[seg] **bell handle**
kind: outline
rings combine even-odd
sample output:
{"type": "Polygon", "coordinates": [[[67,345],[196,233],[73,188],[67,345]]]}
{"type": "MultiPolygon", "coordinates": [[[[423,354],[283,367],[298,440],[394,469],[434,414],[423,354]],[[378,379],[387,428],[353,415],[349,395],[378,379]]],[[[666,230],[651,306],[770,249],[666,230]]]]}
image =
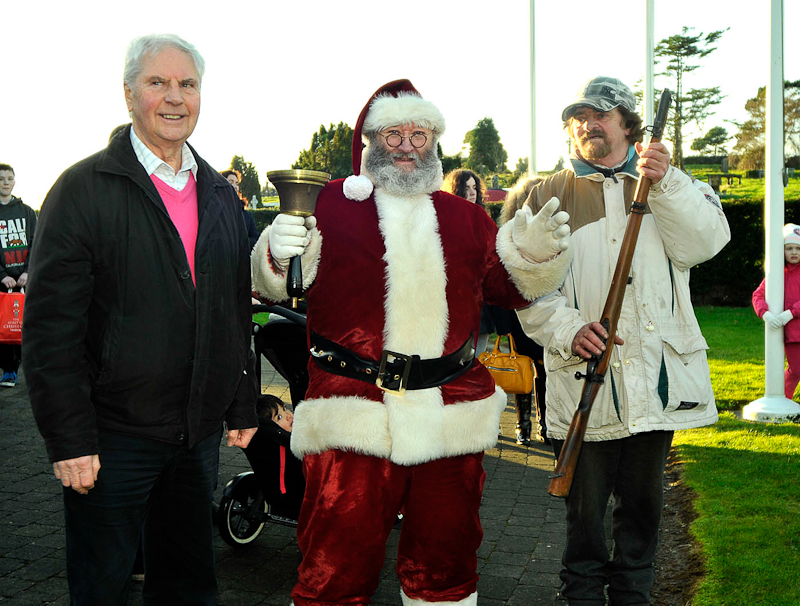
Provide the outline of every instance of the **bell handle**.
{"type": "Polygon", "coordinates": [[[298,304],[298,300],[302,297],[304,292],[303,287],[303,281],[301,259],[300,255],[290,258],[289,270],[287,276],[287,294],[292,298],[292,307],[297,308],[298,304]]]}

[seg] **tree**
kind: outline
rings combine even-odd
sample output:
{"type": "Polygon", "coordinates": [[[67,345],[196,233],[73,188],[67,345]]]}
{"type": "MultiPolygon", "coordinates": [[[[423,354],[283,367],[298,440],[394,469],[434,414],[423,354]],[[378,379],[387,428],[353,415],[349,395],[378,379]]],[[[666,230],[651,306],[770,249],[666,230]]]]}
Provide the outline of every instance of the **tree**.
{"type": "Polygon", "coordinates": [[[251,162],[246,162],[242,156],[234,156],[231,162],[231,168],[238,171],[242,177],[239,187],[240,195],[249,202],[255,194],[259,204],[261,203],[261,186],[257,171],[251,162]]]}
{"type": "Polygon", "coordinates": [[[713,148],[713,155],[725,154],[726,150],[723,146],[731,137],[728,132],[724,127],[717,126],[712,128],[702,137],[695,139],[690,149],[703,153],[709,148],[713,148]]]}
{"type": "MultiPolygon", "coordinates": [[[[766,87],[760,87],[756,96],[745,103],[745,108],[750,117],[742,124],[736,123],[740,131],[735,135],[737,142],[733,151],[737,157],[739,167],[744,170],[763,169],[765,165],[766,102],[766,87]]],[[[795,152],[800,152],[800,82],[785,82],[784,87],[784,143],[786,148],[795,152]]]]}
{"type": "Polygon", "coordinates": [[[701,60],[716,49],[715,43],[728,28],[711,32],[707,34],[690,35],[691,28],[683,26],[682,33],[664,39],[656,46],[655,53],[656,57],[667,60],[666,71],[659,74],[674,78],[673,96],[670,128],[674,145],[672,163],[683,169],[683,130],[685,123],[694,121],[702,131],[702,123],[710,114],[712,107],[719,104],[723,98],[718,87],[691,90],[684,94],[684,76],[700,67],[701,60]]]}
{"type": "Polygon", "coordinates": [[[527,175],[529,166],[529,161],[527,157],[523,158],[519,158],[517,162],[516,167],[513,174],[514,176],[514,183],[518,180],[523,176],[527,175]]]}
{"type": "Polygon", "coordinates": [[[315,170],[330,173],[332,180],[346,177],[352,174],[352,147],[353,129],[342,121],[337,125],[330,124],[328,129],[321,125],[319,131],[312,136],[312,141],[309,149],[301,151],[299,159],[291,168],[300,169],[315,170]]]}
{"type": "Polygon", "coordinates": [[[450,171],[463,167],[463,158],[460,153],[450,156],[444,154],[440,143],[437,143],[437,154],[442,164],[443,174],[447,175],[450,171]]]}
{"type": "Polygon", "coordinates": [[[505,172],[508,155],[503,146],[492,118],[486,117],[477,123],[476,127],[465,135],[464,142],[470,145],[470,152],[466,162],[466,167],[482,175],[496,171],[505,172]]]}

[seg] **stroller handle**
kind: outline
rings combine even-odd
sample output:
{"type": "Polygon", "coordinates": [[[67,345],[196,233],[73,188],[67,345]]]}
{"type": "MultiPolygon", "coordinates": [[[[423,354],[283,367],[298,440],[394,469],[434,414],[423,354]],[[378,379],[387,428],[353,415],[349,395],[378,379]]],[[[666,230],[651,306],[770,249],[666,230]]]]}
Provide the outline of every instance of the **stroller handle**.
{"type": "Polygon", "coordinates": [[[262,313],[266,312],[271,314],[275,314],[287,319],[304,328],[306,327],[306,315],[280,305],[270,305],[256,304],[252,306],[252,313],[262,313]]]}

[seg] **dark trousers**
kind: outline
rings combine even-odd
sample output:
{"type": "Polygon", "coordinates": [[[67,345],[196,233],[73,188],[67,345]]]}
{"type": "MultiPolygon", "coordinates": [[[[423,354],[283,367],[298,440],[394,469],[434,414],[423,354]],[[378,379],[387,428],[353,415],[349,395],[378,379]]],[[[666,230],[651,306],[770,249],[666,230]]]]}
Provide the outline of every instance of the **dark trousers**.
{"type": "MultiPolygon", "coordinates": [[[[570,493],[566,500],[567,543],[562,559],[563,568],[560,574],[563,583],[561,592],[571,606],[605,605],[604,587],[607,583],[610,606],[650,605],[650,592],[654,579],[653,563],[656,555],[658,532],[663,504],[663,473],[674,432],[657,431],[645,433],[617,440],[583,443],[570,493]],[[613,493],[614,499],[612,518],[613,551],[610,557],[606,544],[604,518],[609,498],[613,493]]],[[[554,454],[559,455],[564,441],[553,440],[554,454]]]]}
{"type": "Polygon", "coordinates": [[[190,448],[143,438],[105,432],[99,433],[101,470],[95,486],[87,495],[81,495],[69,488],[64,489],[67,571],[72,605],[124,605],[127,600],[133,566],[140,540],[143,536],[145,578],[143,589],[143,604],[175,605],[179,604],[216,605],[216,588],[211,501],[218,472],[221,429],[190,448]]]}
{"type": "Polygon", "coordinates": [[[12,344],[0,344],[0,368],[5,372],[12,372],[17,373],[20,365],[21,357],[21,346],[12,344]]]}

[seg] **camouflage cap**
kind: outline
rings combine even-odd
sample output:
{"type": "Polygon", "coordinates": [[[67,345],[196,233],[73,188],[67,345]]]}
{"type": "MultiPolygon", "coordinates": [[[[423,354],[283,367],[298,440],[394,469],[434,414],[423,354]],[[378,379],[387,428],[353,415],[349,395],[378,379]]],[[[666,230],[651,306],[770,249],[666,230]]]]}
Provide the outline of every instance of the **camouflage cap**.
{"type": "Polygon", "coordinates": [[[599,111],[609,111],[616,107],[621,106],[631,112],[635,112],[635,100],[632,91],[623,83],[619,79],[600,76],[590,80],[579,89],[576,99],[562,111],[562,121],[568,120],[574,113],[579,106],[589,106],[599,111]]]}

